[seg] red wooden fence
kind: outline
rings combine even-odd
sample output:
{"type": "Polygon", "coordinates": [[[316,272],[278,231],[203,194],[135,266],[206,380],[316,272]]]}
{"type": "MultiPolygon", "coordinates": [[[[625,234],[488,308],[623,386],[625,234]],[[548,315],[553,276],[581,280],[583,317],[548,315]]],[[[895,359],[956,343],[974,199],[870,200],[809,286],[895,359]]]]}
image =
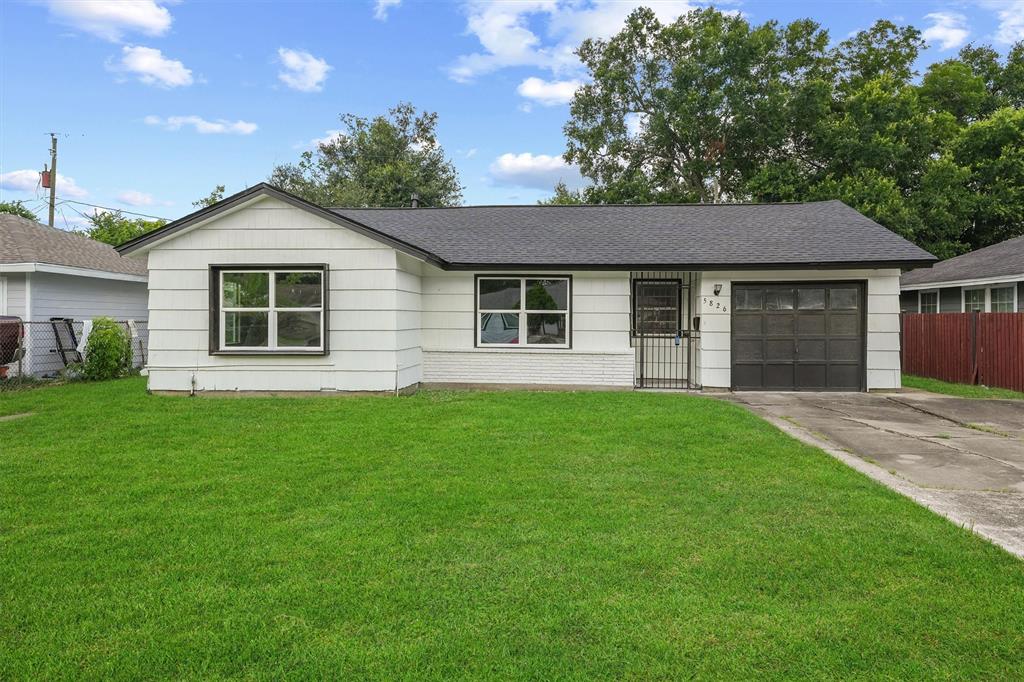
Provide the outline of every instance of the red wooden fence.
{"type": "Polygon", "coordinates": [[[1024,391],[1024,313],[903,313],[902,318],[902,368],[905,373],[952,382],[1000,387],[1024,391]]]}

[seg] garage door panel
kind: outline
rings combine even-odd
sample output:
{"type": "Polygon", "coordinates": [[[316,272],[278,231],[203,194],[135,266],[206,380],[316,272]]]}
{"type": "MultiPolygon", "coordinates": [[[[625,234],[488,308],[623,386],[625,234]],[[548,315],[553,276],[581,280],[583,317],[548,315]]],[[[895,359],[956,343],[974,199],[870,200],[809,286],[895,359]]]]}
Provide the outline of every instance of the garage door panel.
{"type": "Polygon", "coordinates": [[[752,335],[761,336],[764,334],[763,323],[763,317],[759,314],[755,315],[741,314],[736,314],[733,321],[733,334],[737,336],[747,336],[752,335]]]}
{"type": "Polygon", "coordinates": [[[779,339],[770,338],[764,341],[764,348],[765,360],[770,361],[777,361],[782,360],[791,362],[796,360],[796,355],[795,342],[793,338],[779,339]]]}
{"type": "Polygon", "coordinates": [[[765,334],[771,336],[792,336],[795,328],[793,315],[789,314],[768,314],[764,316],[765,324],[764,322],[765,334]]]}
{"type": "Polygon", "coordinates": [[[818,364],[801,364],[796,365],[796,382],[799,387],[806,389],[826,389],[828,386],[828,365],[824,363],[818,364]]]}
{"type": "Polygon", "coordinates": [[[855,335],[859,334],[860,318],[859,314],[850,314],[844,313],[836,314],[834,313],[829,316],[828,331],[828,335],[855,335]]]}
{"type": "Polygon", "coordinates": [[[734,307],[732,321],[733,387],[739,389],[796,390],[861,390],[864,384],[865,325],[864,321],[865,287],[862,283],[804,282],[748,285],[734,284],[732,288],[734,307]]]}
{"type": "Polygon", "coordinates": [[[778,364],[766,363],[764,367],[764,374],[765,386],[772,389],[785,390],[793,389],[795,387],[794,380],[794,365],[790,363],[778,364]]]}
{"type": "Polygon", "coordinates": [[[824,336],[826,333],[826,317],[822,314],[801,314],[797,317],[796,328],[798,335],[824,336]]]}

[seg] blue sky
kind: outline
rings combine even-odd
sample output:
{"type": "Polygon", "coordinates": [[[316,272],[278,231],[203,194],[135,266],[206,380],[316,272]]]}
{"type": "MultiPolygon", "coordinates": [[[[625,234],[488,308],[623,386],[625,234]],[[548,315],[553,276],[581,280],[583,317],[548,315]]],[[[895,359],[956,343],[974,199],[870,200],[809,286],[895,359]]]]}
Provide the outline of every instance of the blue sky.
{"type": "MultiPolygon", "coordinates": [[[[568,97],[583,76],[571,51],[583,37],[613,34],[633,5],[646,4],[668,19],[694,5],[676,1],[638,3],[582,0],[547,0],[499,3],[374,0],[343,2],[254,2],[90,0],[18,2],[0,1],[0,200],[26,199],[33,208],[41,206],[42,191],[35,188],[36,173],[48,159],[49,131],[60,131],[59,198],[174,218],[192,211],[191,203],[222,183],[232,192],[265,179],[275,164],[295,160],[301,151],[338,128],[338,113],[377,114],[401,100],[439,113],[439,140],[460,171],[466,203],[531,203],[547,195],[558,178],[576,184],[580,176],[561,160],[568,97]]],[[[924,29],[930,44],[921,64],[952,56],[965,41],[990,43],[1003,53],[1012,41],[1024,38],[1024,0],[885,2],[859,1],[796,3],[731,0],[726,7],[744,13],[753,23],[811,17],[825,26],[835,42],[883,17],[924,29]]],[[[57,219],[59,226],[80,224],[86,205],[66,203],[57,219]]]]}

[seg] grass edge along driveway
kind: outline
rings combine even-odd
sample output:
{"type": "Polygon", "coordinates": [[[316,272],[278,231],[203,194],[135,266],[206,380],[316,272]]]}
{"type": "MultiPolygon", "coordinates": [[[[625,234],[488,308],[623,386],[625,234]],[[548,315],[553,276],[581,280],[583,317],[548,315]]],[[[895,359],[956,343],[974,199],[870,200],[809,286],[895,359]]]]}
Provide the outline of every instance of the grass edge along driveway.
{"type": "Polygon", "coordinates": [[[1004,388],[952,383],[925,377],[903,374],[902,383],[903,387],[911,388],[963,398],[976,399],[1007,399],[1024,400],[1024,393],[1004,388]]]}
{"type": "Polygon", "coordinates": [[[0,424],[0,679],[83,677],[615,678],[632,677],[1018,677],[1024,674],[1024,564],[735,406],[695,396],[619,393],[426,393],[402,398],[171,398],[145,395],[143,380],[81,384],[0,396],[0,414],[34,413],[0,424]]]}

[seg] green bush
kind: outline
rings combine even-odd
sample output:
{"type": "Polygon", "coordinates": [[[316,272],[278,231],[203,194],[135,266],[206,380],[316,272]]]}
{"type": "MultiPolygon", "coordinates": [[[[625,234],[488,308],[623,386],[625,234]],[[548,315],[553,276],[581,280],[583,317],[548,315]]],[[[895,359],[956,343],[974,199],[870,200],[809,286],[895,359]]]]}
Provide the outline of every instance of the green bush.
{"type": "Polygon", "coordinates": [[[92,331],[86,341],[85,356],[81,373],[83,378],[89,380],[101,380],[117,378],[128,373],[131,368],[132,353],[130,339],[124,326],[107,317],[94,319],[92,331]]]}

